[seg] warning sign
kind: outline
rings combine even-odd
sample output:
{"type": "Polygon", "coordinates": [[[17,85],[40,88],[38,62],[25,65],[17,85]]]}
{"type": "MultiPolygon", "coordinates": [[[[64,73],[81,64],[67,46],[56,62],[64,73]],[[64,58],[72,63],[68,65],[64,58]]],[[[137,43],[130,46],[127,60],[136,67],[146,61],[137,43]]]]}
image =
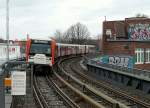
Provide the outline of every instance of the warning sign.
{"type": "Polygon", "coordinates": [[[14,71],[13,70],[12,74],[11,78],[12,76],[12,79],[11,88],[12,86],[11,91],[11,95],[25,95],[26,93],[26,72],[24,71],[14,71]]]}

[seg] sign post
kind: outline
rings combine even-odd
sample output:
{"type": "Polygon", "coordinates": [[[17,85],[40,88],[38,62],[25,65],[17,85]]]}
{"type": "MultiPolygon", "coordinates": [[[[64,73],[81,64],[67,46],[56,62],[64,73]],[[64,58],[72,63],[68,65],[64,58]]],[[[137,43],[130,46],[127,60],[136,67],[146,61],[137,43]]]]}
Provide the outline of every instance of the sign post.
{"type": "Polygon", "coordinates": [[[26,72],[24,71],[16,71],[12,72],[12,76],[11,77],[12,79],[11,88],[12,86],[11,91],[11,95],[26,95],[26,72]]]}

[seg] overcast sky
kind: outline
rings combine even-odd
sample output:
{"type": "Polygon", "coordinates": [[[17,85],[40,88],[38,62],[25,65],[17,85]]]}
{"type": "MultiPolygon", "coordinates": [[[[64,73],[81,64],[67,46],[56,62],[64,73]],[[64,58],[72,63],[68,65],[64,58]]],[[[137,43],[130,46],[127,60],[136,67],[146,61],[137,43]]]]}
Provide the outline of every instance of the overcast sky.
{"type": "MultiPolygon", "coordinates": [[[[63,32],[66,30],[73,24],[80,22],[86,25],[88,28],[90,32],[92,37],[102,33],[102,22],[103,22],[105,18],[104,16],[106,16],[107,20],[124,20],[124,18],[129,17],[135,16],[138,13],[143,13],[149,16],[150,16],[150,0],[10,0],[10,39],[26,39],[26,35],[28,34],[33,38],[40,37],[38,38],[52,36],[57,29],[62,31],[63,32]]],[[[6,35],[6,28],[5,24],[6,22],[5,18],[6,14],[6,0],[0,0],[0,37],[5,39],[6,35]]]]}

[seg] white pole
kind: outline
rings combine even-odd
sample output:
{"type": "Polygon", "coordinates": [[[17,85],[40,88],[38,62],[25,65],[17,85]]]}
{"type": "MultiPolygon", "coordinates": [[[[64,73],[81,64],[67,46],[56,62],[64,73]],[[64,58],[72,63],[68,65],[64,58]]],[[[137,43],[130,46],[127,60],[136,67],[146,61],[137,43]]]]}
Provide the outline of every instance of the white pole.
{"type": "Polygon", "coordinates": [[[6,58],[7,56],[7,61],[9,61],[9,0],[6,0],[6,33],[7,47],[7,53],[6,56],[7,54],[6,58]]]}

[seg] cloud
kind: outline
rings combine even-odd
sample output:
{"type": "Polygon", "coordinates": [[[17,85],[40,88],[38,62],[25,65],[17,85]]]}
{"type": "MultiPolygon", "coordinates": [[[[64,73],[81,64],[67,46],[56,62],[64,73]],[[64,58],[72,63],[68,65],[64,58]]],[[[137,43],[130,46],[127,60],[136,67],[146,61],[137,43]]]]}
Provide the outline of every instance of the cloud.
{"type": "MultiPolygon", "coordinates": [[[[100,0],[10,0],[10,39],[20,38],[18,39],[26,38],[26,34],[29,33],[31,37],[38,37],[40,38],[44,36],[52,36],[54,33],[56,29],[61,29],[59,30],[64,31],[67,29],[73,24],[80,22],[86,25],[91,33],[91,36],[98,35],[96,34],[102,33],[102,23],[104,20],[104,16],[106,16],[108,21],[109,20],[122,20],[127,17],[130,17],[135,16],[136,13],[143,13],[149,15],[150,11],[150,6],[149,8],[150,1],[146,0],[140,0],[132,1],[128,0],[124,1],[116,0],[104,0],[106,1],[100,0]]],[[[0,36],[4,38],[6,33],[5,28],[5,17],[6,13],[5,9],[6,5],[6,0],[1,0],[0,3],[0,36]]]]}

